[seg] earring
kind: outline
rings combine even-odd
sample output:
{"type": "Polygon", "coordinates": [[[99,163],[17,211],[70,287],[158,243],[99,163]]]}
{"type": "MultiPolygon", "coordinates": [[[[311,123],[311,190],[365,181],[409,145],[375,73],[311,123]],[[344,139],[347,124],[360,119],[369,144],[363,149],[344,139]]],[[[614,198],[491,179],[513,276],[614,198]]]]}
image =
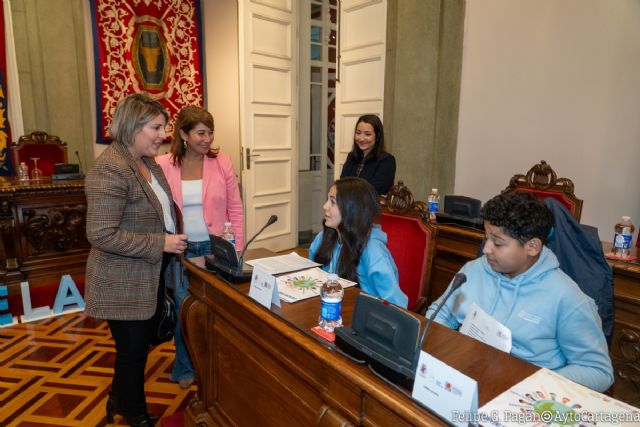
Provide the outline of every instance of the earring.
{"type": "Polygon", "coordinates": [[[187,145],[186,140],[181,141],[183,142],[183,150],[186,151],[187,147],[187,145]]]}

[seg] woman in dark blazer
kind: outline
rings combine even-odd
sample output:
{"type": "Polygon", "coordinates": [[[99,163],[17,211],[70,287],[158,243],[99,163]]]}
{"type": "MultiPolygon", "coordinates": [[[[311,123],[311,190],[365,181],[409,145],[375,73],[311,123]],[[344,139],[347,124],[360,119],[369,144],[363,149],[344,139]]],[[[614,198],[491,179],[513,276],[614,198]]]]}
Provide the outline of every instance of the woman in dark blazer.
{"type": "Polygon", "coordinates": [[[386,194],[394,183],[396,164],[394,156],[384,150],[384,132],[382,123],[378,116],[369,114],[360,117],[356,123],[353,146],[342,169],[340,178],[351,176],[356,176],[364,179],[373,185],[378,195],[386,194]]]}
{"type": "Polygon", "coordinates": [[[144,372],[151,341],[157,327],[160,304],[166,287],[173,288],[175,279],[173,255],[182,253],[186,247],[186,235],[175,234],[176,214],[171,204],[172,197],[169,185],[154,158],[164,140],[168,114],[161,104],[144,95],[133,94],[118,102],[110,129],[114,141],[96,161],[86,177],[87,215],[86,231],[91,248],[86,267],[85,312],[88,316],[107,320],[116,346],[112,389],[107,402],[107,421],[112,422],[115,414],[122,414],[132,426],[152,426],[154,421],[147,411],[144,393],[144,372]]]}

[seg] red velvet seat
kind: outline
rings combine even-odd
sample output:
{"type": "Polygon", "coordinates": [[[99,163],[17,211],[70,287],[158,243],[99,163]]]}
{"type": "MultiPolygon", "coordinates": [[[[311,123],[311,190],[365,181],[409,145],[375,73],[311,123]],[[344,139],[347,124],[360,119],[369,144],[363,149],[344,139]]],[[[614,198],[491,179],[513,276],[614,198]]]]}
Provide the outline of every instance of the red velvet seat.
{"type": "Polygon", "coordinates": [[[54,172],[54,165],[57,163],[67,163],[67,152],[66,143],[56,136],[50,135],[42,131],[35,131],[28,135],[21,136],[18,141],[12,147],[12,153],[14,168],[17,172],[20,162],[24,162],[28,165],[30,178],[35,163],[30,159],[38,158],[37,164],[43,176],[51,176],[54,172]]]}
{"type": "Polygon", "coordinates": [[[398,269],[400,288],[408,297],[408,309],[420,313],[424,313],[427,301],[426,296],[434,245],[435,229],[428,221],[428,210],[425,203],[413,200],[411,192],[400,180],[387,194],[379,198],[381,206],[380,224],[388,239],[387,245],[393,257],[398,269]]]}
{"type": "Polygon", "coordinates": [[[543,160],[538,164],[534,165],[525,175],[521,174],[517,174],[512,177],[508,187],[503,190],[502,193],[521,192],[529,192],[539,199],[554,198],[565,206],[576,220],[580,221],[582,207],[583,201],[575,196],[573,182],[567,178],[558,178],[554,170],[543,160]]]}

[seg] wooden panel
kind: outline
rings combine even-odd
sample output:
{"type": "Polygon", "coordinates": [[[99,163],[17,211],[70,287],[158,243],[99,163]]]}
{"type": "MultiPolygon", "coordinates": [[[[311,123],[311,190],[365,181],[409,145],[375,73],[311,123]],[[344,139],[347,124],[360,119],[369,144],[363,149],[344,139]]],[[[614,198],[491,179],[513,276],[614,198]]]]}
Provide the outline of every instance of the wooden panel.
{"type": "MultiPolygon", "coordinates": [[[[77,284],[83,289],[85,264],[90,247],[86,237],[86,200],[83,181],[45,181],[22,183],[4,180],[0,184],[0,276],[3,284],[8,284],[12,313],[22,312],[22,308],[13,303],[20,294],[20,282],[28,281],[33,294],[37,293],[39,288],[47,288],[46,292],[54,294],[62,275],[71,274],[77,284]]],[[[53,298],[46,303],[52,305],[53,298]]]]}

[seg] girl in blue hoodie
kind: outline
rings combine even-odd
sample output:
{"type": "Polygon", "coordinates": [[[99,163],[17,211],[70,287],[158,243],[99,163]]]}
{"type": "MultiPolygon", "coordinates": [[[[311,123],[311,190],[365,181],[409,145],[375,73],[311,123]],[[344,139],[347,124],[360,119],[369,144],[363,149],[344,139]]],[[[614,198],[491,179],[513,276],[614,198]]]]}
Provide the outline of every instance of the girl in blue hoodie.
{"type": "MultiPolygon", "coordinates": [[[[467,280],[444,305],[434,320],[450,328],[459,329],[473,302],[512,331],[512,354],[531,363],[554,371],[574,381],[597,391],[606,391],[613,382],[613,372],[606,342],[594,301],[583,293],[575,282],[561,270],[555,254],[544,245],[553,225],[553,215],[546,205],[529,194],[516,193],[509,195],[499,195],[487,202],[482,209],[486,238],[482,257],[467,263],[460,271],[466,274],[467,280]]],[[[440,302],[442,297],[430,306],[426,316],[430,316],[440,302]]]]}
{"type": "Polygon", "coordinates": [[[380,213],[375,189],[364,178],[348,177],[336,181],[329,191],[327,202],[323,205],[324,213],[323,230],[315,238],[309,250],[309,258],[321,264],[324,271],[337,273],[339,277],[357,282],[362,290],[406,309],[409,298],[400,290],[396,265],[386,245],[387,239],[386,234],[374,222],[380,213]]]}

